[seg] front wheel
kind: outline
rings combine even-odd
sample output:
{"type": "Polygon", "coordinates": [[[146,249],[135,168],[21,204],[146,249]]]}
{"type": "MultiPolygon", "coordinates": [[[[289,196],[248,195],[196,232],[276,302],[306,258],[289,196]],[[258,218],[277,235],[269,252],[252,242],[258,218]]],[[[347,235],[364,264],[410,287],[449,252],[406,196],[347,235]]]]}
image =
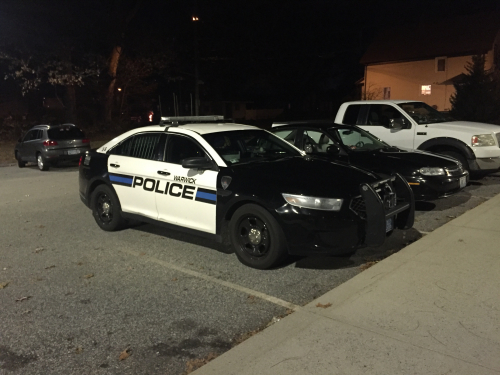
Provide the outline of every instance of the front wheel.
{"type": "Polygon", "coordinates": [[[106,185],[100,185],[91,193],[91,205],[92,213],[96,222],[100,228],[106,231],[114,231],[123,227],[125,221],[122,217],[119,201],[114,192],[106,185]]]}
{"type": "Polygon", "coordinates": [[[19,169],[20,168],[24,168],[26,166],[26,162],[22,160],[18,152],[16,150],[15,155],[15,157],[17,161],[19,169]]]}
{"type": "Polygon", "coordinates": [[[38,153],[37,156],[37,165],[40,171],[46,171],[49,169],[49,165],[45,158],[43,157],[41,153],[38,153]]]}
{"type": "Polygon", "coordinates": [[[258,269],[267,269],[275,266],[285,259],[287,252],[286,240],[282,230],[275,218],[266,210],[260,206],[252,204],[248,204],[237,209],[230,221],[229,228],[231,241],[238,259],[244,264],[250,267],[258,269]]]}

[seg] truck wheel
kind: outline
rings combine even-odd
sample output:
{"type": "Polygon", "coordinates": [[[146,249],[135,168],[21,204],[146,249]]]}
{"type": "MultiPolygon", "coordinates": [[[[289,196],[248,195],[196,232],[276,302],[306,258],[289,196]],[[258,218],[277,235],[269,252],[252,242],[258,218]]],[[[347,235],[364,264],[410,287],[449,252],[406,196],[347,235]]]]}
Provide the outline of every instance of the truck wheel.
{"type": "Polygon", "coordinates": [[[37,164],[40,171],[45,171],[49,170],[49,165],[45,158],[40,154],[42,153],[37,153],[37,164]]]}
{"type": "Polygon", "coordinates": [[[91,205],[92,213],[96,222],[100,228],[106,231],[114,231],[122,228],[125,222],[121,215],[121,210],[118,198],[112,190],[107,185],[100,185],[91,193],[91,205]]]}
{"type": "Polygon", "coordinates": [[[237,209],[230,221],[229,228],[231,241],[238,259],[244,264],[250,267],[258,269],[267,269],[275,266],[285,259],[287,252],[286,240],[283,231],[274,217],[266,209],[254,204],[248,204],[237,209]]]}
{"type": "Polygon", "coordinates": [[[462,165],[464,170],[466,170],[470,173],[470,169],[468,163],[466,159],[463,155],[458,152],[452,151],[443,151],[438,153],[440,153],[440,154],[452,157],[458,160],[462,165]]]}

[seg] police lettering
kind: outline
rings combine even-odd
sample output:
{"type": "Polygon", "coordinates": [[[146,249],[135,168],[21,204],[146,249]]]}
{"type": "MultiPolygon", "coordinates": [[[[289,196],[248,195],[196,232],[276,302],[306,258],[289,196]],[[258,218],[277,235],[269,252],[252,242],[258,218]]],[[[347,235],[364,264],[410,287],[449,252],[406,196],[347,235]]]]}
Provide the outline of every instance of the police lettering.
{"type": "MultiPolygon", "coordinates": [[[[188,185],[184,185],[177,183],[164,182],[148,178],[144,179],[136,176],[134,179],[132,187],[142,187],[146,191],[169,195],[175,197],[181,197],[185,199],[193,200],[196,189],[196,186],[188,185]]],[[[189,180],[195,181],[195,179],[189,178],[185,178],[186,181],[189,180]]]]}

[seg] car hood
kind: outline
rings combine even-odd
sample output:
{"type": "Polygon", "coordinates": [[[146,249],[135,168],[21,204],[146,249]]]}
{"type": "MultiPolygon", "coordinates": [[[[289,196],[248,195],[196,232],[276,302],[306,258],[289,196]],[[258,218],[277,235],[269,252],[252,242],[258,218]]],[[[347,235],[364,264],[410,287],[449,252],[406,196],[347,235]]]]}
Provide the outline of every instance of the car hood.
{"type": "Polygon", "coordinates": [[[349,161],[354,165],[381,173],[391,173],[396,172],[409,177],[423,167],[437,167],[454,169],[458,166],[455,160],[449,157],[422,151],[415,150],[409,151],[395,148],[387,150],[379,150],[367,152],[350,153],[349,157],[349,161]]]}
{"type": "Polygon", "coordinates": [[[469,134],[473,133],[476,134],[480,134],[493,133],[500,132],[500,126],[498,125],[484,123],[463,121],[451,121],[447,122],[433,123],[427,125],[435,129],[450,130],[451,126],[454,131],[460,131],[469,134]]]}
{"type": "Polygon", "coordinates": [[[303,157],[295,157],[237,165],[230,167],[233,171],[233,182],[241,186],[246,185],[249,191],[266,190],[275,192],[279,194],[284,193],[333,198],[343,198],[359,194],[359,186],[363,183],[372,183],[382,178],[358,167],[307,156],[303,157]]]}

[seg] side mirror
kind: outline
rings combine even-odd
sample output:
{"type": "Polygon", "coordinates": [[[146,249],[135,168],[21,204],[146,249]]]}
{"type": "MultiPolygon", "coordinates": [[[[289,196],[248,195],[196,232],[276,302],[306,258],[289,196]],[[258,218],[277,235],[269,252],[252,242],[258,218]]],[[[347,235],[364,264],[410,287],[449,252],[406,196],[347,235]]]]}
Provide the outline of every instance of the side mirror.
{"type": "Polygon", "coordinates": [[[390,117],[389,122],[385,127],[391,129],[398,130],[407,128],[408,122],[403,118],[391,118],[390,117]]]}
{"type": "Polygon", "coordinates": [[[314,153],[313,152],[313,150],[312,145],[308,144],[306,144],[304,148],[304,151],[308,154],[314,153]]]}
{"type": "Polygon", "coordinates": [[[327,154],[332,155],[339,155],[340,153],[340,148],[336,145],[331,145],[327,147],[327,154]]]}
{"type": "Polygon", "coordinates": [[[204,157],[192,157],[190,158],[186,158],[182,160],[182,167],[188,169],[199,169],[206,170],[211,169],[214,167],[214,163],[210,160],[208,160],[204,157]]]}

